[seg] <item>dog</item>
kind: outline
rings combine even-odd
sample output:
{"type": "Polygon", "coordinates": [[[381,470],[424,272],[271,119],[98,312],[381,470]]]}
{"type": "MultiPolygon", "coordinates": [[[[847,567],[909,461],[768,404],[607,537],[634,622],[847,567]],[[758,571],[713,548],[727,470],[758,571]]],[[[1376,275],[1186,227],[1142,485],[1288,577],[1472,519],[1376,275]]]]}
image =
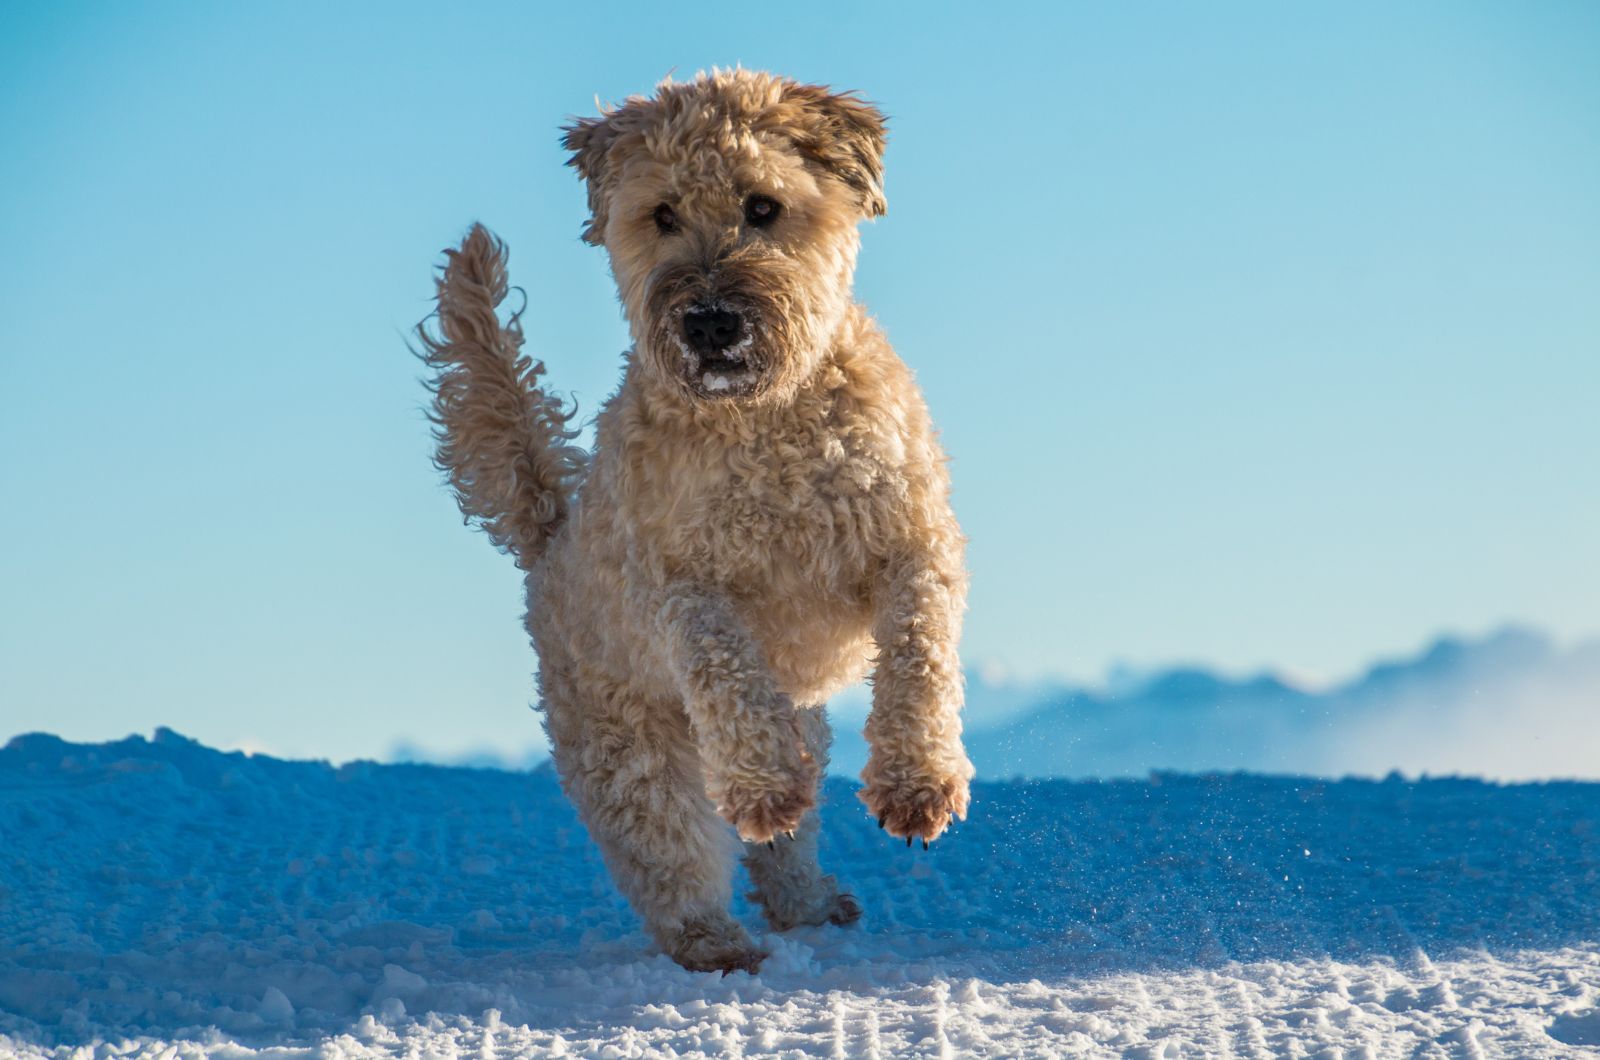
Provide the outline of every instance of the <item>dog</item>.
{"type": "Polygon", "coordinates": [[[537,653],[540,706],[559,777],[622,891],[666,954],[689,970],[756,971],[766,955],[729,911],[738,843],[769,926],[855,922],[861,905],[817,865],[817,797],[830,739],[824,706],[830,696],[871,672],[872,698],[860,799],[888,835],[927,845],[967,812],[972,768],[961,743],[962,676],[956,648],[966,599],[965,541],[951,509],[946,461],[911,373],[851,291],[862,221],[883,214],[884,115],[857,95],[738,68],[673,82],[565,127],[564,144],[587,190],[586,242],[606,249],[632,337],[621,386],[598,413],[592,452],[574,446],[573,411],[541,388],[543,365],[523,355],[519,316],[496,313],[508,290],[505,246],[479,225],[447,257],[437,283],[437,312],[418,329],[433,396],[436,454],[466,521],[477,525],[526,572],[527,628],[537,653]]]}

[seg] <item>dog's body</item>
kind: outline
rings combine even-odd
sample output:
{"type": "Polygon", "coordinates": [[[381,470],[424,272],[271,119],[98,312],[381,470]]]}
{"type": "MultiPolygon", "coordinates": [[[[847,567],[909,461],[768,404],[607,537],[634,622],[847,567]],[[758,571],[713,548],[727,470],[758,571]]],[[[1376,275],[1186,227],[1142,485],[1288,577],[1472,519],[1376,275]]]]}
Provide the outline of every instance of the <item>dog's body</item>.
{"type": "Polygon", "coordinates": [[[728,912],[737,830],[758,896],[773,927],[855,920],[860,907],[817,867],[815,797],[829,742],[823,703],[876,662],[862,800],[892,836],[929,841],[965,812],[971,768],[960,744],[961,681],[956,649],[965,590],[961,535],[949,507],[945,464],[911,375],[850,292],[860,219],[881,212],[882,117],[850,96],[737,70],[672,85],[568,131],[594,214],[585,238],[608,249],[635,340],[621,389],[601,411],[592,455],[571,449],[564,410],[535,386],[542,368],[518,357],[520,330],[494,317],[506,289],[503,248],[478,227],[451,257],[439,286],[439,338],[423,333],[426,359],[436,368],[440,455],[463,508],[527,570],[528,627],[539,655],[542,705],[558,771],[622,889],[669,955],[691,969],[755,969],[763,955],[728,912]]]}

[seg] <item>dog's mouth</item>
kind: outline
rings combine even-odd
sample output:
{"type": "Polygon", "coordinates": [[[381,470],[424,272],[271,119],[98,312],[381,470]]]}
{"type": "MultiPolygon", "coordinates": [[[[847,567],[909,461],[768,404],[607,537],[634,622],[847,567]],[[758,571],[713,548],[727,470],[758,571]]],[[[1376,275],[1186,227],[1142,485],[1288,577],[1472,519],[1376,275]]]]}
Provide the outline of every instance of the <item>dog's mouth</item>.
{"type": "Polygon", "coordinates": [[[684,369],[692,389],[702,396],[719,397],[734,397],[749,394],[755,389],[760,377],[760,372],[753,360],[754,333],[747,329],[737,343],[724,349],[712,352],[693,351],[680,341],[684,369]]]}
{"type": "Polygon", "coordinates": [[[743,357],[729,351],[697,356],[699,372],[713,374],[732,374],[745,371],[746,367],[743,357]]]}

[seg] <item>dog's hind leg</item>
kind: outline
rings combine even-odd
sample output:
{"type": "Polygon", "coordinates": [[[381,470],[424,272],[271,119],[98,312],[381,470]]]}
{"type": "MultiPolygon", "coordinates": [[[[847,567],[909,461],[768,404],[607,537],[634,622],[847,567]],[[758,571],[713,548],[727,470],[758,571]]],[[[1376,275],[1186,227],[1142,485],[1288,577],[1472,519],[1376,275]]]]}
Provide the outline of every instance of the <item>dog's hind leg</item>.
{"type": "Polygon", "coordinates": [[[737,842],[704,793],[699,756],[680,706],[647,701],[625,686],[542,659],[540,681],[548,730],[562,783],[606,861],[615,882],[665,952],[684,967],[698,971],[756,970],[765,955],[729,912],[737,842]]]}
{"type": "MultiPolygon", "coordinates": [[[[823,874],[818,859],[819,814],[815,807],[807,812],[792,838],[781,836],[771,843],[745,843],[744,863],[756,888],[748,897],[760,904],[772,929],[781,931],[805,924],[835,923],[843,925],[855,922],[861,915],[861,907],[853,895],[840,892],[835,876],[823,874]]],[[[798,711],[799,728],[808,750],[820,772],[826,769],[831,736],[824,707],[817,707],[798,711]]]]}

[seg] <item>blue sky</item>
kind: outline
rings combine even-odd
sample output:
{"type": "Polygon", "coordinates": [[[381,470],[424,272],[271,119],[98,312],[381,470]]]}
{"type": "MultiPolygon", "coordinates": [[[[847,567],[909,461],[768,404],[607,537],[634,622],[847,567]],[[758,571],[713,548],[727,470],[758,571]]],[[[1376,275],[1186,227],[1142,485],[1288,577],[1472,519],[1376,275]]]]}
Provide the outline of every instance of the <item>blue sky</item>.
{"type": "Polygon", "coordinates": [[[528,289],[530,347],[589,411],[614,387],[625,339],[602,253],[578,242],[584,197],[557,144],[561,121],[677,73],[738,62],[863,91],[891,115],[887,217],[867,227],[857,289],[918,373],[950,449],[974,578],[965,657],[1031,674],[1099,675],[1112,663],[1182,660],[1335,677],[1448,629],[1477,632],[1515,620],[1571,637],[1600,633],[1600,8],[1582,3],[898,6],[606,5],[604,16],[532,5],[9,5],[0,15],[0,228],[6,414],[0,421],[0,737],[28,728],[98,739],[168,724],[208,742],[341,757],[383,754],[397,738],[443,748],[534,740],[517,572],[460,523],[430,466],[418,373],[403,332],[428,310],[429,267],[473,218],[509,240],[515,280],[528,289]]]}

